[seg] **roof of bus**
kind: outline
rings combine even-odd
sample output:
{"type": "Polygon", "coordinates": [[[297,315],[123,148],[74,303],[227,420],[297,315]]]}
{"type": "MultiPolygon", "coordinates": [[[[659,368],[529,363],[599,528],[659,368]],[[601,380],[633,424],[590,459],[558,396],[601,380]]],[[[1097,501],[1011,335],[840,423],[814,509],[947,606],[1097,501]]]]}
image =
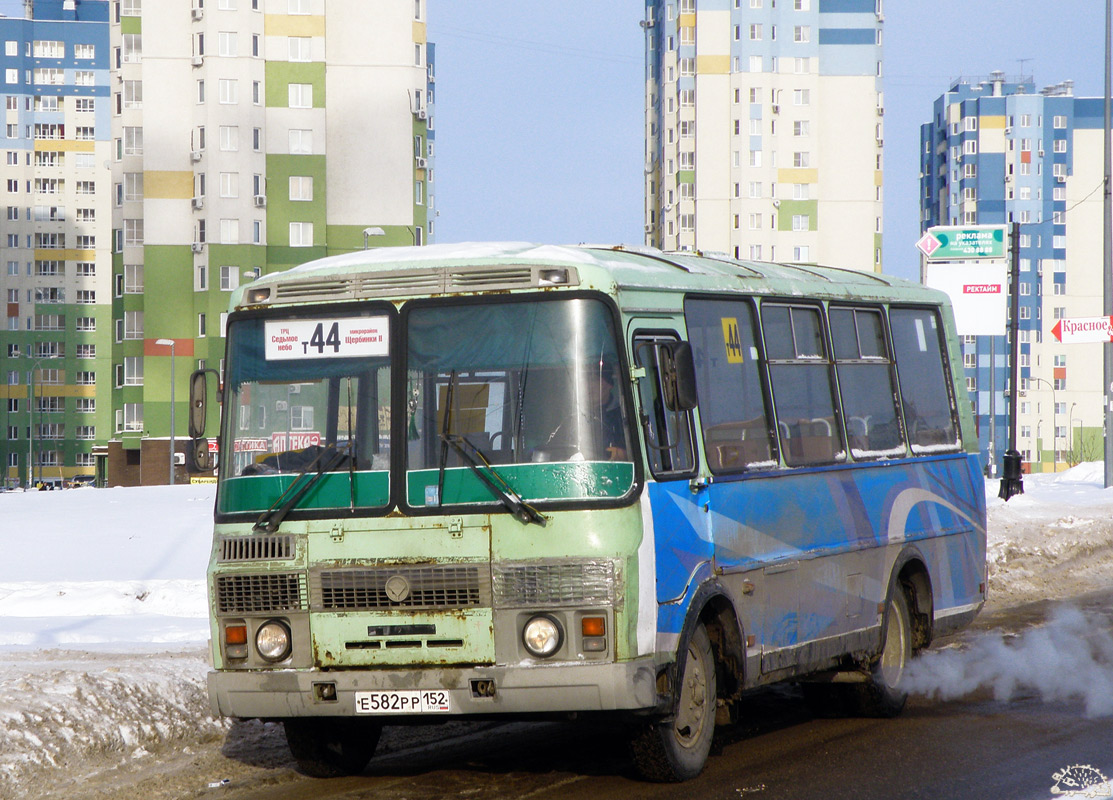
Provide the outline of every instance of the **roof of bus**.
{"type": "MultiPolygon", "coordinates": [[[[246,288],[341,279],[386,272],[404,276],[408,271],[486,267],[535,266],[576,268],[580,288],[658,291],[738,291],[777,295],[804,295],[823,298],[898,299],[932,303],[947,302],[944,294],[910,281],[886,275],[841,268],[735,260],[723,253],[667,252],[647,247],[615,245],[585,245],[565,246],[510,242],[493,242],[379,248],[357,251],[311,261],[280,273],[272,273],[242,287],[234,294],[232,308],[241,306],[246,288]]],[[[398,285],[400,295],[421,295],[423,290],[404,291],[405,280],[398,285]]]]}

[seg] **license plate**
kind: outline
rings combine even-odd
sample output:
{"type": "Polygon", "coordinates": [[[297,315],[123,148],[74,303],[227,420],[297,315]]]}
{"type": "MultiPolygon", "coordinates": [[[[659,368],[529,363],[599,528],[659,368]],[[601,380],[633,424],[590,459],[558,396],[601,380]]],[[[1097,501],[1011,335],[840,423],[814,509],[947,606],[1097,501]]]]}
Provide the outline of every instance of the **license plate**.
{"type": "Polygon", "coordinates": [[[400,690],[394,691],[358,692],[355,696],[355,713],[360,714],[402,714],[425,713],[448,713],[452,711],[449,692],[441,690],[400,690]]]}

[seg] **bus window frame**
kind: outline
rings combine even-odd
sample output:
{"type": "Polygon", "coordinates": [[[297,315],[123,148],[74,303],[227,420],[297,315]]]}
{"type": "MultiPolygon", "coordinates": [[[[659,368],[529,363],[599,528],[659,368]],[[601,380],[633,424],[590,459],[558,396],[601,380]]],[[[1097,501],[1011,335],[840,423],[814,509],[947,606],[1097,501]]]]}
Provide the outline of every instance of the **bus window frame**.
{"type": "MultiPolygon", "coordinates": [[[[778,469],[785,463],[782,456],[779,438],[776,431],[776,419],[773,412],[773,401],[770,378],[767,369],[767,358],[760,317],[760,306],[754,296],[746,294],[687,293],[684,298],[685,325],[688,326],[688,301],[727,302],[742,303],[749,306],[751,331],[758,354],[758,377],[761,388],[763,412],[765,417],[766,431],[770,438],[771,459],[768,466],[749,466],[744,463],[737,467],[712,469],[708,460],[708,469],[711,474],[717,476],[726,476],[762,473],[778,469]]],[[[709,450],[702,419],[702,409],[700,409],[699,437],[705,457],[709,450]]]]}
{"type": "MultiPolygon", "coordinates": [[[[693,409],[676,410],[665,407],[664,388],[660,379],[655,379],[654,388],[664,408],[664,412],[685,419],[687,423],[688,445],[691,458],[691,468],[680,470],[658,471],[654,469],[652,451],[659,451],[672,448],[663,448],[650,442],[649,428],[656,423],[640,405],[641,397],[640,392],[635,393],[639,405],[633,408],[638,418],[634,421],[644,440],[644,462],[653,478],[660,480],[681,480],[694,478],[698,474],[700,466],[699,444],[696,440],[693,409]]],[[[657,353],[655,344],[659,342],[679,343],[687,341],[676,329],[666,328],[638,328],[631,332],[629,353],[632,364],[639,370],[646,369],[646,375],[638,380],[650,380],[649,367],[638,362],[638,353],[641,346],[646,345],[653,347],[657,353]]],[[[681,446],[678,440],[676,447],[681,446]]]]}
{"type": "Polygon", "coordinates": [[[954,445],[937,445],[932,453],[916,451],[905,411],[904,398],[900,380],[900,372],[901,366],[893,348],[894,366],[897,372],[897,390],[901,400],[900,414],[905,433],[906,445],[911,458],[921,458],[936,454],[962,453],[965,449],[965,441],[962,428],[962,417],[958,409],[958,399],[956,395],[956,384],[942,306],[920,303],[908,303],[896,301],[886,304],[886,321],[891,338],[892,323],[891,316],[893,310],[916,310],[930,312],[936,319],[936,336],[940,352],[943,382],[947,394],[952,425],[955,431],[956,441],[954,445]]]}
{"type": "MultiPolygon", "coordinates": [[[[607,294],[590,289],[555,293],[535,292],[518,294],[423,297],[406,301],[399,310],[397,350],[391,355],[399,361],[391,366],[399,377],[392,382],[392,403],[405,404],[407,400],[409,353],[409,315],[417,310],[433,307],[504,304],[519,304],[533,302],[565,302],[578,299],[587,299],[601,302],[610,316],[621,376],[629,376],[629,361],[622,332],[622,321],[617,302],[607,294]]],[[[622,380],[621,390],[627,411],[628,434],[633,452],[628,453],[629,460],[633,462],[634,474],[630,489],[623,497],[568,500],[529,500],[529,505],[540,511],[602,510],[628,507],[638,501],[646,484],[639,438],[636,434],[635,408],[631,380],[622,380]]],[[[392,493],[392,507],[411,517],[454,516],[473,514],[509,516],[509,511],[493,497],[489,505],[451,504],[432,506],[411,506],[406,502],[407,468],[405,447],[392,447],[392,493]]],[[[392,442],[404,442],[408,414],[394,414],[392,418],[392,442]]]]}
{"type": "MultiPolygon", "coordinates": [[[[912,455],[906,422],[904,418],[902,397],[897,369],[897,359],[893,345],[889,314],[890,304],[882,303],[843,301],[833,301],[827,304],[826,313],[832,360],[835,369],[836,385],[839,406],[842,410],[844,430],[849,460],[858,463],[868,463],[884,460],[887,456],[879,455],[856,457],[850,444],[850,430],[846,427],[848,418],[842,396],[842,385],[840,380],[838,367],[840,360],[835,347],[834,333],[830,320],[831,310],[859,310],[876,312],[880,315],[882,334],[889,370],[898,426],[905,457],[912,455]]],[[[870,363],[850,359],[849,363],[870,363]]]]}
{"type": "Polygon", "coordinates": [[[772,296],[761,298],[757,305],[762,359],[770,397],[777,451],[782,465],[791,470],[812,469],[844,465],[852,462],[835,369],[835,359],[827,314],[828,303],[821,297],[808,298],[772,296]],[[767,305],[774,307],[784,307],[790,309],[790,325],[792,308],[800,308],[818,312],[821,339],[826,350],[824,358],[834,417],[832,428],[838,439],[833,444],[831,458],[803,463],[789,463],[786,451],[781,442],[781,422],[771,368],[778,365],[810,363],[797,358],[787,359],[772,359],[768,354],[763,311],[767,305]]]}
{"type": "MultiPolygon", "coordinates": [[[[294,306],[277,309],[249,309],[233,311],[229,316],[226,331],[230,333],[235,323],[250,319],[262,319],[269,321],[311,319],[323,316],[352,317],[388,316],[388,334],[392,342],[397,341],[400,330],[400,315],[396,306],[386,300],[370,299],[369,300],[294,306]]],[[[348,517],[371,518],[384,517],[397,507],[395,473],[394,416],[392,408],[391,432],[390,489],[386,505],[373,507],[308,509],[292,509],[286,517],[289,521],[308,520],[330,520],[343,516],[348,517]]],[[[226,336],[224,346],[225,371],[221,378],[219,397],[221,409],[218,443],[231,442],[238,415],[227,411],[233,408],[233,386],[227,375],[233,366],[231,358],[232,336],[226,336]]],[[[216,523],[254,522],[259,516],[259,511],[221,512],[219,498],[214,502],[216,523]]],[[[392,383],[390,395],[391,403],[395,403],[393,355],[391,356],[390,373],[392,383]]],[[[222,476],[220,486],[226,480],[222,476]]]]}

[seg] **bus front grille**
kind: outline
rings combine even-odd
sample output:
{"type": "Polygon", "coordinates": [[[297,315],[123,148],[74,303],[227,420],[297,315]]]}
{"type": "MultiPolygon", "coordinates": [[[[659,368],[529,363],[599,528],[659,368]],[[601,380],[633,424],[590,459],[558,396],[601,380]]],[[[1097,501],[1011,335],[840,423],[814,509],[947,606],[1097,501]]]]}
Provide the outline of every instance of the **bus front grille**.
{"type": "Polygon", "coordinates": [[[303,574],[297,573],[276,573],[253,575],[221,575],[216,578],[216,595],[218,612],[224,614],[267,613],[277,611],[294,611],[306,609],[303,574]]]}
{"type": "Polygon", "coordinates": [[[490,605],[490,577],[486,565],[467,564],[428,566],[409,566],[324,570],[310,574],[310,588],[313,610],[439,609],[485,607],[490,605]]]}
{"type": "Polygon", "coordinates": [[[219,562],[232,562],[266,560],[285,560],[295,558],[295,544],[293,535],[250,535],[252,536],[221,537],[219,541],[219,562]]]}

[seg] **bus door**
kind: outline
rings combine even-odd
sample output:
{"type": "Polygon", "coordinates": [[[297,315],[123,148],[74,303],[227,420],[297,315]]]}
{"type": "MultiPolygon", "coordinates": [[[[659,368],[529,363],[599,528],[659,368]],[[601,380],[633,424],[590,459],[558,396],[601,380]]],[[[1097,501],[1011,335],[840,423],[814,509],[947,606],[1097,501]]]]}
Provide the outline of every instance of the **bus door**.
{"type": "MultiPolygon", "coordinates": [[[[691,410],[674,395],[675,351],[681,344],[681,336],[674,330],[657,328],[636,330],[632,342],[632,362],[638,377],[636,385],[639,418],[651,480],[646,482],[651,509],[656,561],[656,599],[662,606],[662,632],[679,633],[689,592],[711,575],[713,554],[710,522],[707,512],[707,483],[699,480],[691,410]]],[[[661,321],[643,321],[660,326],[661,321]]]]}

